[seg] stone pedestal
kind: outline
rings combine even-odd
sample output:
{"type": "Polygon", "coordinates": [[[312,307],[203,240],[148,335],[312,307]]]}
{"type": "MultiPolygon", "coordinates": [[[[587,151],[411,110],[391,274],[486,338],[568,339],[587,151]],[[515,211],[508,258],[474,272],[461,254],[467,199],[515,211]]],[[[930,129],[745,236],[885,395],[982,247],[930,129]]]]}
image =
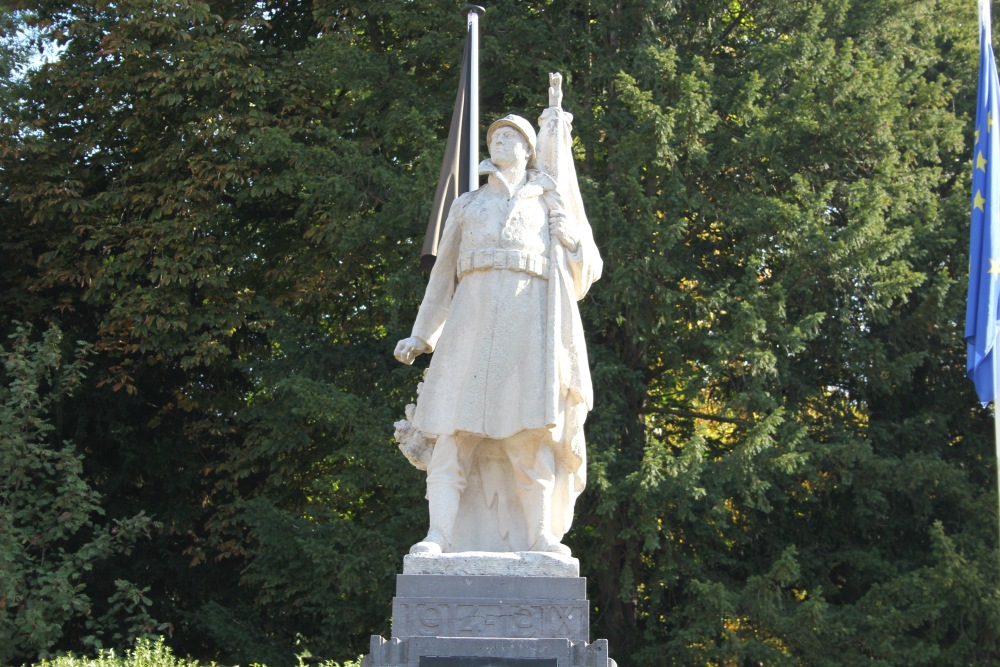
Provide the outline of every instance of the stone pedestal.
{"type": "Polygon", "coordinates": [[[362,667],[613,667],[606,640],[589,641],[589,609],[584,578],[578,577],[578,562],[572,558],[529,552],[514,554],[446,554],[436,557],[406,556],[404,574],[398,575],[390,641],[374,635],[362,667]]]}

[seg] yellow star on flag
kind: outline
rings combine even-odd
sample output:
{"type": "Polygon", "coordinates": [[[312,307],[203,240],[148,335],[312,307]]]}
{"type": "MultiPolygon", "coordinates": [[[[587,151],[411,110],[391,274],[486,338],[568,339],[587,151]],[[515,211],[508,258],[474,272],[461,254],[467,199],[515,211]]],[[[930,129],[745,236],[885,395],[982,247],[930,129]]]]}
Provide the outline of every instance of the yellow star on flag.
{"type": "Polygon", "coordinates": [[[989,133],[992,129],[992,126],[993,122],[991,112],[989,112],[988,114],[987,125],[987,129],[989,133]]]}
{"type": "Polygon", "coordinates": [[[977,156],[976,165],[977,168],[985,172],[985,167],[988,161],[984,157],[981,150],[979,151],[977,156]]]}
{"type": "Polygon", "coordinates": [[[975,132],[975,144],[978,144],[980,136],[980,132],[978,128],[977,128],[975,132]]]}
{"type": "Polygon", "coordinates": [[[977,190],[974,200],[974,209],[978,209],[984,212],[984,207],[985,199],[981,196],[981,191],[977,190]]]}
{"type": "Polygon", "coordinates": [[[989,274],[996,275],[1000,275],[1000,260],[995,260],[997,259],[990,258],[990,265],[989,274]]]}

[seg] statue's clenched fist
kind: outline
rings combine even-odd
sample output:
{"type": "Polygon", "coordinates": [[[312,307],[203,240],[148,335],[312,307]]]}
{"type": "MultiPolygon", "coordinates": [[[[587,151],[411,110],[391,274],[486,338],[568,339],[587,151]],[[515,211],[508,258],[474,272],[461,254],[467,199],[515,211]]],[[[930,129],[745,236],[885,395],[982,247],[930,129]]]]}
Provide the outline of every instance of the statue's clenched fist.
{"type": "Polygon", "coordinates": [[[430,351],[429,347],[425,342],[418,338],[411,336],[398,342],[394,352],[394,355],[397,360],[408,365],[412,364],[415,358],[419,355],[430,351]]]}

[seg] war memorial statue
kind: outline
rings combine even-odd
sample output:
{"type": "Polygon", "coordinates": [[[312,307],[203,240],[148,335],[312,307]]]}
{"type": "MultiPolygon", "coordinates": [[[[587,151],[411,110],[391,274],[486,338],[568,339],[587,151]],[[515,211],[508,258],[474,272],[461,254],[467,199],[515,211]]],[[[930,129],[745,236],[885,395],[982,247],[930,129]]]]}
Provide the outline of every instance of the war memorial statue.
{"type": "Polygon", "coordinates": [[[408,365],[421,353],[433,353],[415,404],[407,407],[407,419],[397,422],[396,438],[408,460],[427,472],[429,534],[411,548],[396,579],[390,640],[375,634],[361,667],[614,667],[606,639],[591,641],[586,581],[562,539],[572,522],[574,502],[585,485],[586,458],[583,425],[592,404],[592,387],[578,303],[601,274],[602,262],[583,208],[571,152],[571,115],[561,109],[561,75],[550,75],[549,106],[540,117],[538,133],[525,118],[509,114],[493,123],[486,134],[490,157],[478,167],[487,183],[453,201],[442,233],[437,256],[411,335],[397,344],[394,356],[408,365]]]}
{"type": "Polygon", "coordinates": [[[550,76],[549,105],[540,118],[538,133],[522,116],[508,115],[491,124],[486,135],[490,157],[478,167],[487,180],[480,188],[460,196],[451,206],[434,266],[410,336],[397,344],[395,358],[410,365],[418,354],[433,353],[415,408],[409,410],[408,421],[397,424],[401,448],[420,439],[430,450],[410,457],[419,468],[426,465],[429,534],[409,550],[412,555],[473,551],[513,552],[536,551],[569,556],[571,551],[561,542],[572,521],[574,504],[585,483],[586,457],[583,425],[594,398],[578,302],[602,273],[602,261],[582,204],[571,152],[571,114],[561,109],[561,74],[550,76]]]}

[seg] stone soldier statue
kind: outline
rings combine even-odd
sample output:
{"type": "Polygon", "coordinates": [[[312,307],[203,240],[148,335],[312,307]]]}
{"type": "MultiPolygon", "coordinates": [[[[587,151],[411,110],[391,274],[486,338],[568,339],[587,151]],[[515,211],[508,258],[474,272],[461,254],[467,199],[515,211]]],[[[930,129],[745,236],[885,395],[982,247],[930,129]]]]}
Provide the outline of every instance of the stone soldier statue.
{"type": "Polygon", "coordinates": [[[570,148],[572,115],[561,109],[561,75],[550,75],[549,104],[539,121],[538,134],[526,119],[510,114],[493,123],[486,134],[490,157],[479,166],[488,181],[477,190],[462,195],[452,204],[429,281],[410,337],[398,342],[395,358],[409,365],[418,354],[434,352],[409,424],[434,444],[426,468],[430,532],[409,551],[418,554],[464,551],[538,551],[570,555],[561,541],[572,520],[574,503],[585,484],[586,458],[583,425],[593,400],[590,373],[577,303],[601,275],[602,262],[582,205],[570,148]]]}

